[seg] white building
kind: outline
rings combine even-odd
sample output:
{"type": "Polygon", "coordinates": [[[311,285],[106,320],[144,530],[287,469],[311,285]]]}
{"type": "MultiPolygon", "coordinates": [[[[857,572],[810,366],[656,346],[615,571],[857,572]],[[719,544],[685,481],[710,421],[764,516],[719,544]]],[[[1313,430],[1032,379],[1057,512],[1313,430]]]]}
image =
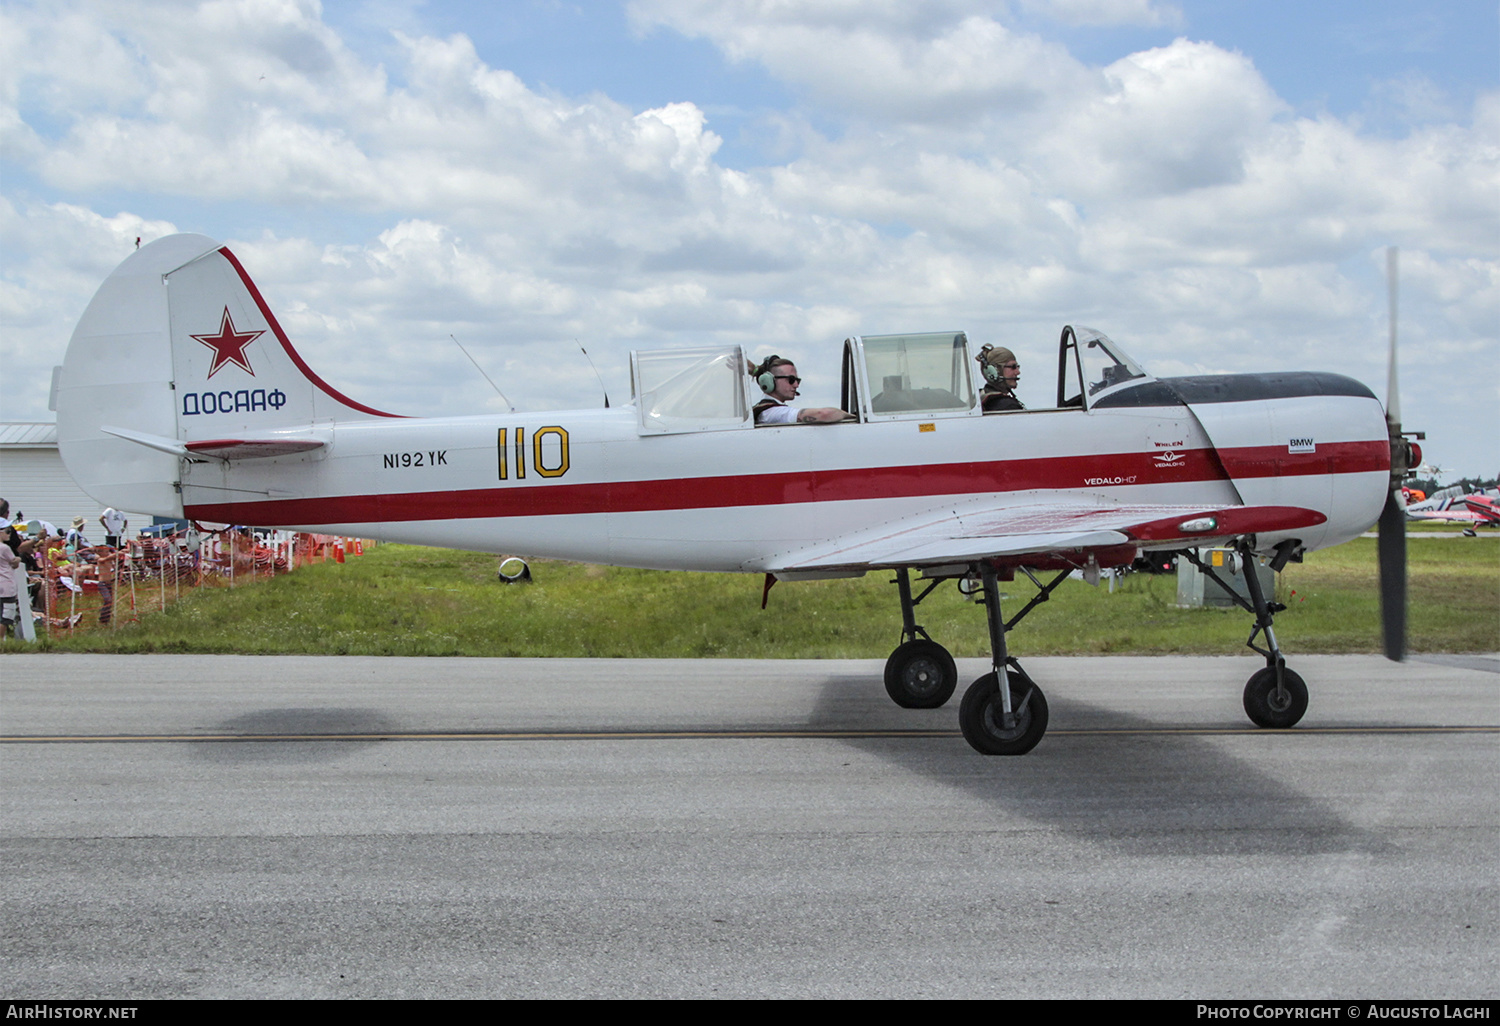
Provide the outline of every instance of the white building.
{"type": "MultiPolygon", "coordinates": [[[[55,423],[0,423],[0,496],[10,501],[13,520],[18,512],[28,520],[44,520],[66,530],[75,516],[85,517],[84,533],[92,542],[103,543],[104,533],[98,521],[103,508],[74,482],[61,461],[55,423]]],[[[129,522],[128,532],[133,535],[153,522],[150,515],[125,511],[129,522]]]]}

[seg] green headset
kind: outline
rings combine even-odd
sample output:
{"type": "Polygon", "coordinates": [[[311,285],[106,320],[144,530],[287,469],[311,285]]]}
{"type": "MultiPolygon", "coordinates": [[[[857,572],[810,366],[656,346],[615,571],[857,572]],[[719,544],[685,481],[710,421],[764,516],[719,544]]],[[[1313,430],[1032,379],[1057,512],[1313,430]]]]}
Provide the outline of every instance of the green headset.
{"type": "Polygon", "coordinates": [[[757,368],[755,372],[757,383],[764,393],[771,394],[775,388],[776,377],[773,373],[772,368],[775,363],[782,360],[779,355],[773,354],[765,359],[757,368]]]}
{"type": "MultiPolygon", "coordinates": [[[[984,344],[976,358],[981,367],[982,375],[986,382],[993,384],[1000,383],[1004,377],[1000,365],[989,360],[989,354],[997,348],[989,344],[984,344]]],[[[1002,348],[1004,353],[1012,353],[1007,349],[1002,348]]],[[[1013,352],[1010,359],[1014,359],[1013,352]]]]}

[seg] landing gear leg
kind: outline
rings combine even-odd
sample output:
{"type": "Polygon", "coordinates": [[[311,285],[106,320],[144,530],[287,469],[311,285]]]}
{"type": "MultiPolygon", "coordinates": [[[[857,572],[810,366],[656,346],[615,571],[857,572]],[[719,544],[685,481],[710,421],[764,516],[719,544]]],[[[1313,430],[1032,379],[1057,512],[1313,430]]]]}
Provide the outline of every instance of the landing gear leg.
{"type": "MultiPolygon", "coordinates": [[[[1187,553],[1189,559],[1218,584],[1240,605],[1257,617],[1246,645],[1266,658],[1267,666],[1250,677],[1244,689],[1243,704],[1246,714],[1257,726],[1274,729],[1290,728],[1300,721],[1307,709],[1308,695],[1306,684],[1298,674],[1287,667],[1274,632],[1274,614],[1285,609],[1282,604],[1267,600],[1255,567],[1255,555],[1249,543],[1242,541],[1237,547],[1250,600],[1246,602],[1209,567],[1200,562],[1194,552],[1187,553]],[[1264,635],[1266,647],[1255,645],[1257,634],[1264,635]]],[[[1278,572],[1292,554],[1289,548],[1279,552],[1271,564],[1278,572]]]]}
{"type": "Polygon", "coordinates": [[[936,708],[945,704],[954,692],[957,681],[957,669],[951,654],[941,645],[933,641],[915,620],[914,607],[941,582],[936,580],[917,598],[913,600],[908,569],[902,568],[896,571],[903,618],[903,642],[893,652],[887,662],[884,676],[887,692],[896,703],[905,708],[936,708]]]}
{"type": "Polygon", "coordinates": [[[1048,708],[1044,695],[1007,650],[1006,633],[1015,623],[1006,624],[1001,611],[997,571],[987,562],[979,567],[991,644],[993,672],[976,680],[966,692],[960,707],[960,725],[965,738],[975,750],[988,755],[1022,755],[1035,747],[1045,733],[1048,720],[1048,708]]]}

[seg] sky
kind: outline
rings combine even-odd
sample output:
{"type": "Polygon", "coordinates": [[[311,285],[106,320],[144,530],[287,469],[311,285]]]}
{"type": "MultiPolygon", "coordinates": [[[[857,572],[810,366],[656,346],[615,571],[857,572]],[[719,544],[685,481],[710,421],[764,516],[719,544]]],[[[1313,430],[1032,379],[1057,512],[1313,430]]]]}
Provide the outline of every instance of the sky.
{"type": "Polygon", "coordinates": [[[1492,0],[1275,2],[1243,0],[691,0],[452,2],[405,0],[0,0],[0,420],[46,420],[49,378],[92,291],[141,239],[191,230],[230,244],[313,369],[356,401],[410,415],[573,408],[629,398],[629,350],[728,343],[796,359],[810,403],[836,403],[840,345],[850,335],[957,329],[1018,352],[1028,406],[1052,404],[1059,330],[1076,323],[1104,331],[1156,376],[1291,369],[1341,371],[1386,397],[1386,247],[1400,247],[1401,417],[1447,480],[1500,473],[1500,7],[1492,0]],[[466,347],[507,397],[500,398],[454,341],[466,347]]]}

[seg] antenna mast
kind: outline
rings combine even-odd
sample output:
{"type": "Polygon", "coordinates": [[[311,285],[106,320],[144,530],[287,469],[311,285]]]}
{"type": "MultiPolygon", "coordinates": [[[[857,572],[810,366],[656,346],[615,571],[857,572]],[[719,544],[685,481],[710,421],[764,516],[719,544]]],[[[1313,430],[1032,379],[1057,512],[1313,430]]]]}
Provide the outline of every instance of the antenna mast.
{"type": "Polygon", "coordinates": [[[516,409],[484,370],[461,343],[450,332],[450,337],[496,392],[512,413],[516,413],[516,409]]]}

